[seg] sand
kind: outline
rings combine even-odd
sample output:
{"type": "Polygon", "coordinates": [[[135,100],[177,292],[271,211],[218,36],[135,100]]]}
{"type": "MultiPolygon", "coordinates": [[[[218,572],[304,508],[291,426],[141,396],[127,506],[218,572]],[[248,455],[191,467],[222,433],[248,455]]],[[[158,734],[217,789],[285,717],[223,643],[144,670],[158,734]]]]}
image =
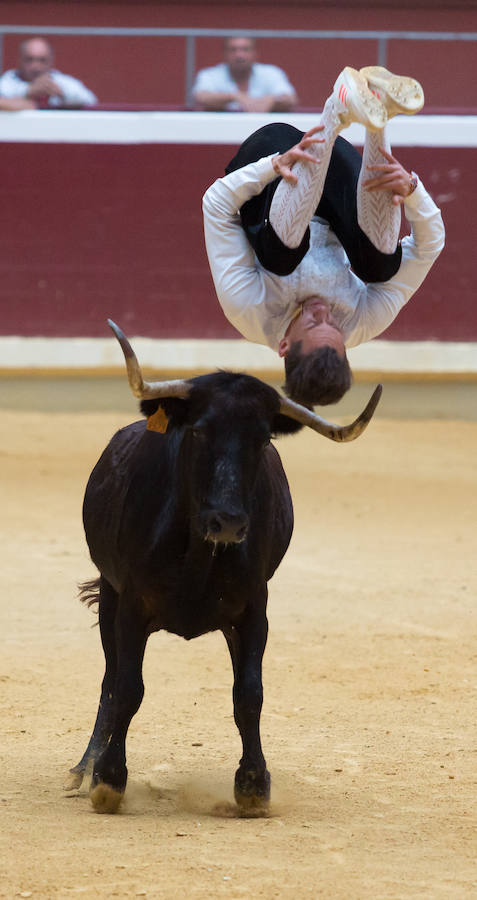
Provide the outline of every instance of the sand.
{"type": "Polygon", "coordinates": [[[223,636],[215,633],[190,642],[162,633],[150,637],[144,667],[145,699],[128,732],[129,783],[118,815],[95,814],[86,791],[62,791],[69,767],[77,763],[90,736],[104,665],[94,614],[77,601],[76,584],[94,575],[82,532],[80,503],[88,474],[112,432],[131,418],[123,411],[34,411],[33,407],[1,410],[1,660],[0,897],[75,898],[329,898],[333,900],[435,900],[477,896],[477,736],[475,727],[477,692],[477,422],[377,418],[356,443],[339,446],[309,432],[277,441],[291,485],[297,523],[291,546],[270,587],[270,632],[264,667],[263,746],[273,781],[270,817],[248,820],[233,815],[233,776],[241,754],[232,713],[230,661],[223,636]]]}

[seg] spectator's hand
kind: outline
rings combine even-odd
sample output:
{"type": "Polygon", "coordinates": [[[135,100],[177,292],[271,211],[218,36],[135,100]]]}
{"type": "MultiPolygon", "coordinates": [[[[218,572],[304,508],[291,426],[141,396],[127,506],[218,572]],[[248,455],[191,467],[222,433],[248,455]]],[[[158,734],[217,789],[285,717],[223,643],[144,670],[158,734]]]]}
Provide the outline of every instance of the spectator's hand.
{"type": "Polygon", "coordinates": [[[297,178],[292,171],[292,166],[298,161],[307,161],[315,164],[319,164],[319,159],[307,151],[308,149],[314,143],[324,142],[324,139],[315,137],[317,133],[323,130],[324,125],[318,125],[308,131],[303,137],[298,144],[294,146],[284,153],[278,155],[273,158],[272,162],[275,172],[290,184],[297,184],[297,178]]]}
{"type": "Polygon", "coordinates": [[[393,194],[392,201],[394,205],[400,205],[411,192],[411,174],[400,164],[396,158],[382,148],[378,148],[387,162],[387,164],[367,166],[367,169],[375,172],[374,176],[363,182],[363,186],[367,191],[386,190],[393,194]]]}
{"type": "Polygon", "coordinates": [[[240,105],[244,112],[267,112],[272,110],[275,99],[273,95],[266,95],[258,98],[254,97],[250,97],[246,92],[239,92],[236,96],[236,100],[240,105]]]}
{"type": "Polygon", "coordinates": [[[63,94],[60,88],[48,72],[37,77],[31,82],[26,95],[28,99],[36,100],[41,97],[48,96],[56,96],[63,99],[63,94]]]}

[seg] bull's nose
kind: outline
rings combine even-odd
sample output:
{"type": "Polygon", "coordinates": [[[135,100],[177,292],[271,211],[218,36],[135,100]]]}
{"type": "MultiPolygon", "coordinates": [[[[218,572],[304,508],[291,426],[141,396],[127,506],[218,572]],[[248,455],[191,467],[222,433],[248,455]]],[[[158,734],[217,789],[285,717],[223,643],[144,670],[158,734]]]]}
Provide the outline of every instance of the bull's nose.
{"type": "Polygon", "coordinates": [[[244,514],[232,514],[215,510],[209,513],[206,518],[206,536],[208,540],[221,543],[237,543],[243,541],[246,536],[248,529],[248,517],[244,514]]]}

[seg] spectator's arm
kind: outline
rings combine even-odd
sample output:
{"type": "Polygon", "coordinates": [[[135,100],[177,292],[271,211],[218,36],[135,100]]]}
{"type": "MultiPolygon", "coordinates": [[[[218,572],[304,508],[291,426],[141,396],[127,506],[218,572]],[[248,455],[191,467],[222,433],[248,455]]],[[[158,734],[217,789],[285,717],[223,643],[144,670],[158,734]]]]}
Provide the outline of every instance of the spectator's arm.
{"type": "Polygon", "coordinates": [[[31,81],[27,86],[27,89],[25,94],[26,98],[36,103],[40,98],[47,97],[58,97],[61,101],[63,97],[61,88],[49,73],[44,73],[31,81]]]}
{"type": "Polygon", "coordinates": [[[94,93],[85,86],[80,80],[68,75],[55,71],[50,74],[58,87],[61,94],[60,105],[69,108],[82,108],[96,105],[98,101],[94,93]]]}
{"type": "Polygon", "coordinates": [[[238,93],[232,92],[215,92],[204,90],[199,90],[194,93],[194,98],[196,105],[207,111],[223,111],[229,103],[240,102],[238,93]]]}
{"type": "Polygon", "coordinates": [[[278,95],[270,94],[257,98],[251,97],[246,94],[239,94],[239,101],[244,111],[251,112],[256,112],[289,111],[293,110],[296,105],[297,99],[295,94],[288,94],[278,95]]]}
{"type": "Polygon", "coordinates": [[[0,110],[7,111],[18,111],[26,109],[36,109],[36,104],[31,100],[22,97],[10,98],[0,97],[0,110]]]}
{"type": "Polygon", "coordinates": [[[297,104],[298,99],[295,93],[291,94],[285,94],[274,97],[274,103],[270,111],[290,111],[294,110],[297,104]]]}

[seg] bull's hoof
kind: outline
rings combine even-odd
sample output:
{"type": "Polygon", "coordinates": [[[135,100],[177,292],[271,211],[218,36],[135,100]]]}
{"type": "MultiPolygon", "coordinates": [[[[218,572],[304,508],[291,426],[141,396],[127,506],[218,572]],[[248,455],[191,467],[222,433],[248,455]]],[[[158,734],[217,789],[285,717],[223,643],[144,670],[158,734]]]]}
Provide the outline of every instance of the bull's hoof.
{"type": "Polygon", "coordinates": [[[236,802],[243,816],[254,817],[265,816],[269,814],[270,792],[270,786],[271,782],[270,773],[266,770],[260,774],[251,770],[244,770],[239,768],[236,773],[235,780],[234,794],[236,802]]]}
{"type": "Polygon", "coordinates": [[[118,791],[110,785],[103,782],[99,782],[91,787],[90,796],[91,802],[95,811],[102,814],[113,814],[117,812],[125,791],[118,791]]]}
{"type": "Polygon", "coordinates": [[[63,790],[68,791],[66,792],[77,790],[80,788],[84,777],[84,770],[77,767],[73,767],[75,768],[70,769],[65,778],[63,786],[63,790]]]}

